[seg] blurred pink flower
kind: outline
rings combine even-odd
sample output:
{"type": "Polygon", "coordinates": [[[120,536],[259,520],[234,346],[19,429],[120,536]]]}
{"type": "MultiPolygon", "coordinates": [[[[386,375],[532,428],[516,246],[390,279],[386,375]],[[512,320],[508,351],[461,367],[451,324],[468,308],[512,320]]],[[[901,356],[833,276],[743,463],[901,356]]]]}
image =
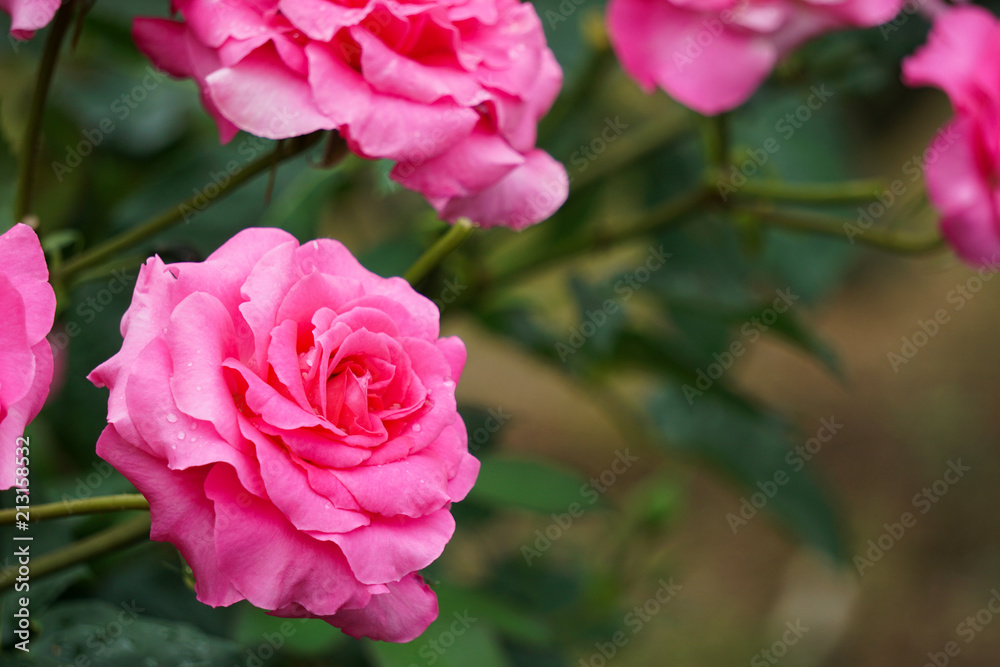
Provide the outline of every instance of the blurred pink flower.
{"type": "Polygon", "coordinates": [[[45,27],[53,18],[61,3],[61,0],[0,0],[0,9],[11,15],[11,35],[18,39],[25,40],[30,39],[35,31],[45,27]]]}
{"type": "Polygon", "coordinates": [[[877,25],[893,18],[902,7],[904,0],[610,0],[608,7],[609,38],[625,70],[648,93],[658,86],[680,102],[703,114],[713,115],[733,109],[747,100],[769,75],[779,59],[812,37],[835,29],[877,25]]]}
{"type": "Polygon", "coordinates": [[[217,121],[223,142],[240,130],[276,140],[323,130],[339,130],[354,152],[363,157],[396,161],[392,179],[423,194],[446,221],[465,216],[484,226],[504,225],[518,229],[548,218],[566,199],[569,181],[563,166],[535,147],[537,123],[554,102],[562,83],[562,72],[548,46],[534,7],[516,0],[371,0],[365,3],[322,0],[175,0],[173,4],[187,21],[137,18],[133,32],[138,45],[160,68],[177,77],[193,77],[199,84],[204,105],[217,121]]]}
{"type": "Polygon", "coordinates": [[[194,572],[198,600],[217,607],[244,599],[281,617],[318,617],[354,636],[400,642],[412,640],[438,615],[436,597],[415,572],[438,558],[455,529],[450,504],[465,497],[476,479],[480,463],[468,453],[466,428],[456,409],[455,390],[467,356],[459,338],[439,338],[439,309],[400,278],[382,278],[364,269],[342,244],[325,238],[301,245],[285,231],[251,228],[236,235],[203,262],[168,264],[154,256],[141,269],[131,306],[122,321],[123,348],[88,377],[96,385],[110,388],[108,424],[97,445],[98,454],[124,474],[151,503],[152,538],[176,544],[194,572]]]}
{"type": "Polygon", "coordinates": [[[942,12],[935,21],[927,44],[904,62],[904,81],[911,86],[929,85],[941,88],[949,97],[955,110],[955,118],[942,129],[932,145],[934,160],[928,159],[924,169],[930,200],[941,214],[941,231],[959,255],[973,265],[991,265],[1000,262],[1000,21],[985,9],[969,6],[942,12]]]}
{"type": "Polygon", "coordinates": [[[53,357],[50,345],[46,338],[53,326],[56,302],[54,292],[48,281],[48,271],[43,252],[35,232],[28,225],[18,224],[0,236],[0,489],[10,489],[16,483],[14,451],[26,425],[38,414],[46,400],[53,374],[53,357]]]}

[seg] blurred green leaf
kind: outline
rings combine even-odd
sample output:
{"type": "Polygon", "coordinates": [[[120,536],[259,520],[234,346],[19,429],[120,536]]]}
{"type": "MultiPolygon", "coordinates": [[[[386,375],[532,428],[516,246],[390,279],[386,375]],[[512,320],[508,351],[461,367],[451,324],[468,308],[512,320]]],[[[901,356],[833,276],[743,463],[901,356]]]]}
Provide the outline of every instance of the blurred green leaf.
{"type": "Polygon", "coordinates": [[[464,588],[446,583],[441,583],[435,586],[435,590],[438,595],[442,612],[451,614],[467,612],[476,617],[481,617],[504,635],[521,642],[532,644],[542,644],[551,641],[551,632],[540,619],[529,613],[492,597],[486,592],[464,588]]]}
{"type": "Polygon", "coordinates": [[[510,667],[493,632],[479,621],[469,625],[450,616],[442,616],[430,626],[421,638],[406,644],[397,644],[365,641],[364,645],[367,652],[378,667],[411,667],[415,665],[437,664],[441,667],[510,667]]]}
{"type": "Polygon", "coordinates": [[[253,651],[265,644],[303,656],[317,656],[325,654],[350,641],[347,635],[325,622],[317,619],[292,619],[270,616],[263,610],[245,604],[234,630],[233,636],[236,641],[253,651]]]}
{"type": "MultiPolygon", "coordinates": [[[[789,460],[790,446],[794,441],[792,431],[778,418],[734,401],[723,394],[711,390],[699,391],[690,385],[665,382],[650,401],[650,412],[667,448],[714,465],[736,482],[744,494],[775,492],[766,502],[766,509],[778,516],[797,538],[838,560],[843,560],[845,552],[837,517],[825,493],[806,468],[800,469],[789,460]],[[783,473],[788,480],[782,485],[775,482],[777,473],[783,473]]],[[[740,509],[734,506],[733,515],[740,509]]]]}
{"type": "Polygon", "coordinates": [[[78,601],[60,604],[37,617],[38,629],[33,635],[25,665],[73,665],[80,667],[163,667],[185,665],[189,667],[215,667],[241,661],[239,647],[233,642],[204,634],[190,625],[149,618],[143,615],[144,609],[130,601],[116,605],[101,601],[78,601]]]}
{"type": "Polygon", "coordinates": [[[517,507],[545,514],[564,511],[571,504],[581,500],[580,488],[586,484],[583,479],[573,474],[540,462],[521,460],[485,458],[477,482],[468,498],[477,502],[502,508],[517,507]]]}

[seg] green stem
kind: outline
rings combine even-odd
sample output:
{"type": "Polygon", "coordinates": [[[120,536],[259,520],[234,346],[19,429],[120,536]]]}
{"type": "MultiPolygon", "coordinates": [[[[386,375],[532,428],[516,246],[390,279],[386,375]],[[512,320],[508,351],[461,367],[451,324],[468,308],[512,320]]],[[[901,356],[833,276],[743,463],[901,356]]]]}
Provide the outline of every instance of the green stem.
{"type": "Polygon", "coordinates": [[[882,180],[868,180],[846,181],[835,183],[790,183],[760,180],[749,180],[733,195],[737,197],[742,196],[773,201],[815,204],[831,204],[861,202],[873,200],[887,188],[882,180]]]}
{"type": "Polygon", "coordinates": [[[250,180],[274,166],[307,150],[318,142],[322,132],[282,142],[273,152],[254,161],[232,176],[229,182],[218,188],[218,192],[213,196],[198,192],[187,200],[103,243],[67,261],[55,274],[53,281],[62,284],[80,272],[104,262],[115,255],[184,221],[193,212],[203,210],[207,205],[200,200],[208,200],[209,204],[231,193],[250,180]]]}
{"type": "MultiPolygon", "coordinates": [[[[149,503],[141,494],[121,494],[93,498],[68,500],[61,502],[29,506],[27,510],[30,522],[35,522],[51,519],[80,515],[132,510],[149,510],[149,503]]],[[[0,510],[0,525],[16,523],[19,510],[15,508],[0,510]]]]}
{"type": "Polygon", "coordinates": [[[488,290],[495,290],[530,277],[551,267],[556,264],[598,251],[608,249],[647,235],[673,227],[686,221],[689,214],[701,205],[711,201],[712,194],[706,190],[699,189],[670,200],[649,211],[636,215],[616,229],[601,230],[593,234],[576,234],[567,242],[553,248],[552,244],[542,244],[542,255],[519,252],[511,262],[495,269],[486,280],[488,290]]]}
{"type": "Polygon", "coordinates": [[[403,277],[412,285],[416,285],[426,277],[445,257],[460,246],[469,236],[476,227],[467,219],[462,218],[455,222],[449,230],[442,236],[406,271],[403,277]]]}
{"type": "Polygon", "coordinates": [[[802,232],[837,237],[842,237],[884,250],[904,254],[920,254],[934,252],[945,246],[945,240],[935,232],[932,236],[916,236],[909,234],[899,234],[877,229],[859,230],[857,220],[805,210],[779,209],[765,205],[742,205],[734,210],[747,213],[758,219],[761,224],[802,232]]]}
{"type": "Polygon", "coordinates": [[[721,173],[729,166],[730,160],[729,154],[730,148],[730,138],[729,116],[725,112],[715,116],[704,118],[704,135],[706,155],[709,165],[721,173]]]}
{"type": "MultiPolygon", "coordinates": [[[[151,524],[150,516],[142,516],[107,529],[61,549],[32,560],[29,566],[32,581],[47,575],[116,550],[148,538],[151,524]]],[[[18,577],[18,566],[11,566],[0,571],[0,592],[13,586],[18,577]]]]}
{"type": "Polygon", "coordinates": [[[33,93],[27,122],[14,209],[15,222],[21,221],[32,212],[34,182],[36,174],[37,162],[41,147],[41,131],[44,111],[61,45],[72,23],[75,2],[71,0],[62,5],[55,15],[47,37],[33,93]]]}

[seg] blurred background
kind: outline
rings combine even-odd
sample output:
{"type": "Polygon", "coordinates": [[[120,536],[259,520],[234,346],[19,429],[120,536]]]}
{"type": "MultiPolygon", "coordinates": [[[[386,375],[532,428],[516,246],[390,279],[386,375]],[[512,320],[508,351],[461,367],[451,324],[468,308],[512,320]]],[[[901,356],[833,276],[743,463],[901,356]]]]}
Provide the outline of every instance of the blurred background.
{"type": "MultiPolygon", "coordinates": [[[[553,219],[521,234],[498,230],[477,234],[418,287],[442,307],[444,333],[461,335],[470,351],[458,398],[482,472],[477,488],[455,511],[459,528],[443,557],[424,574],[441,597],[441,619],[411,645],[354,641],[322,622],[273,619],[243,604],[215,611],[195,601],[182,561],[170,545],[149,542],[32,584],[33,652],[13,652],[9,623],[3,624],[3,665],[281,665],[501,667],[713,665],[995,665],[1000,654],[1000,622],[991,624],[1000,596],[998,390],[991,324],[1000,316],[1000,282],[961,265],[946,249],[911,257],[866,247],[860,206],[871,215],[871,232],[926,239],[935,229],[922,195],[921,156],[951,111],[943,94],[901,87],[898,63],[926,39],[927,22],[906,13],[891,26],[828,35],[789,58],[751,102],[728,117],[730,160],[762,181],[816,183],[878,177],[892,194],[867,202],[805,207],[843,221],[842,232],[817,234],[776,229],[764,208],[677,206],[698,189],[715,127],[657,93],[647,96],[623,75],[606,49],[600,2],[541,0],[534,2],[567,79],[563,95],[541,129],[541,144],[566,164],[574,186],[569,202],[553,219]]],[[[392,165],[349,158],[334,170],[314,167],[318,151],[280,166],[268,206],[266,175],[127,256],[92,271],[62,294],[54,340],[64,371],[50,403],[32,427],[34,502],[127,492],[130,485],[93,454],[106,412],[106,393],[85,382],[84,375],[119,348],[118,328],[140,261],[154,251],[169,261],[201,259],[244,226],[280,226],[301,238],[338,237],[375,272],[398,276],[444,228],[423,200],[386,179],[392,165]]],[[[99,0],[88,15],[76,45],[60,62],[47,115],[39,211],[46,250],[55,262],[210,188],[232,159],[245,166],[274,146],[243,134],[223,148],[192,84],[155,75],[130,42],[129,25],[135,15],[164,15],[166,2],[99,0]]],[[[9,219],[18,146],[42,43],[43,35],[28,43],[0,43],[0,212],[9,219]]],[[[36,525],[35,554],[65,545],[119,519],[105,515],[36,525]]]]}

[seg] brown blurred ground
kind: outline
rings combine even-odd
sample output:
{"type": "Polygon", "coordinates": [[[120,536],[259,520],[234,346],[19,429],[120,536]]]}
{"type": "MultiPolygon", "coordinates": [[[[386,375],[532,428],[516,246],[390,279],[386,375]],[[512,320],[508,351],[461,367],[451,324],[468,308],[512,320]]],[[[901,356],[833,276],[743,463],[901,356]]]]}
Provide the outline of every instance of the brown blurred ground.
{"type": "MultiPolygon", "coordinates": [[[[982,667],[1000,665],[1000,617],[972,636],[958,633],[958,625],[987,605],[993,588],[1000,589],[1000,409],[994,323],[1000,320],[1000,279],[992,280],[957,313],[946,295],[975,274],[945,253],[909,260],[872,252],[856,269],[844,289],[810,318],[820,334],[838,350],[847,380],[844,385],[803,355],[771,340],[756,344],[736,372],[737,382],[769,405],[795,417],[805,439],[816,432],[822,418],[833,417],[845,427],[808,465],[839,499],[852,553],[862,554],[904,511],[914,513],[917,523],[861,577],[853,567],[838,571],[817,555],[791,544],[767,517],[758,516],[734,536],[724,516],[739,509],[739,494],[709,473],[654,454],[644,455],[640,469],[611,490],[611,500],[626,503],[630,488],[657,469],[685,481],[687,496],[679,521],[655,543],[638,545],[620,566],[631,568],[635,604],[654,594],[660,574],[670,572],[684,589],[632,639],[613,664],[629,666],[773,664],[753,656],[782,637],[786,622],[799,620],[809,630],[777,663],[787,665],[872,667],[931,664],[927,653],[941,653],[951,641],[961,650],[947,664],[982,667]],[[943,307],[952,317],[917,355],[895,373],[886,357],[943,307]],[[942,476],[952,459],[972,468],[926,515],[913,505],[913,496],[942,476]]],[[[463,322],[451,322],[451,331],[463,334],[471,353],[462,388],[462,400],[502,408],[514,416],[504,432],[505,448],[527,454],[541,446],[545,455],[589,475],[604,470],[623,441],[607,417],[596,410],[592,400],[557,374],[463,322]]],[[[900,144],[873,173],[893,174],[906,155],[921,149],[944,114],[936,107],[888,138],[900,144]]],[[[576,551],[600,561],[615,518],[589,517],[552,551],[556,560],[576,551]]],[[[508,532],[511,550],[546,521],[527,518],[508,532]]],[[[593,648],[581,647],[580,658],[589,658],[593,648]]]]}

